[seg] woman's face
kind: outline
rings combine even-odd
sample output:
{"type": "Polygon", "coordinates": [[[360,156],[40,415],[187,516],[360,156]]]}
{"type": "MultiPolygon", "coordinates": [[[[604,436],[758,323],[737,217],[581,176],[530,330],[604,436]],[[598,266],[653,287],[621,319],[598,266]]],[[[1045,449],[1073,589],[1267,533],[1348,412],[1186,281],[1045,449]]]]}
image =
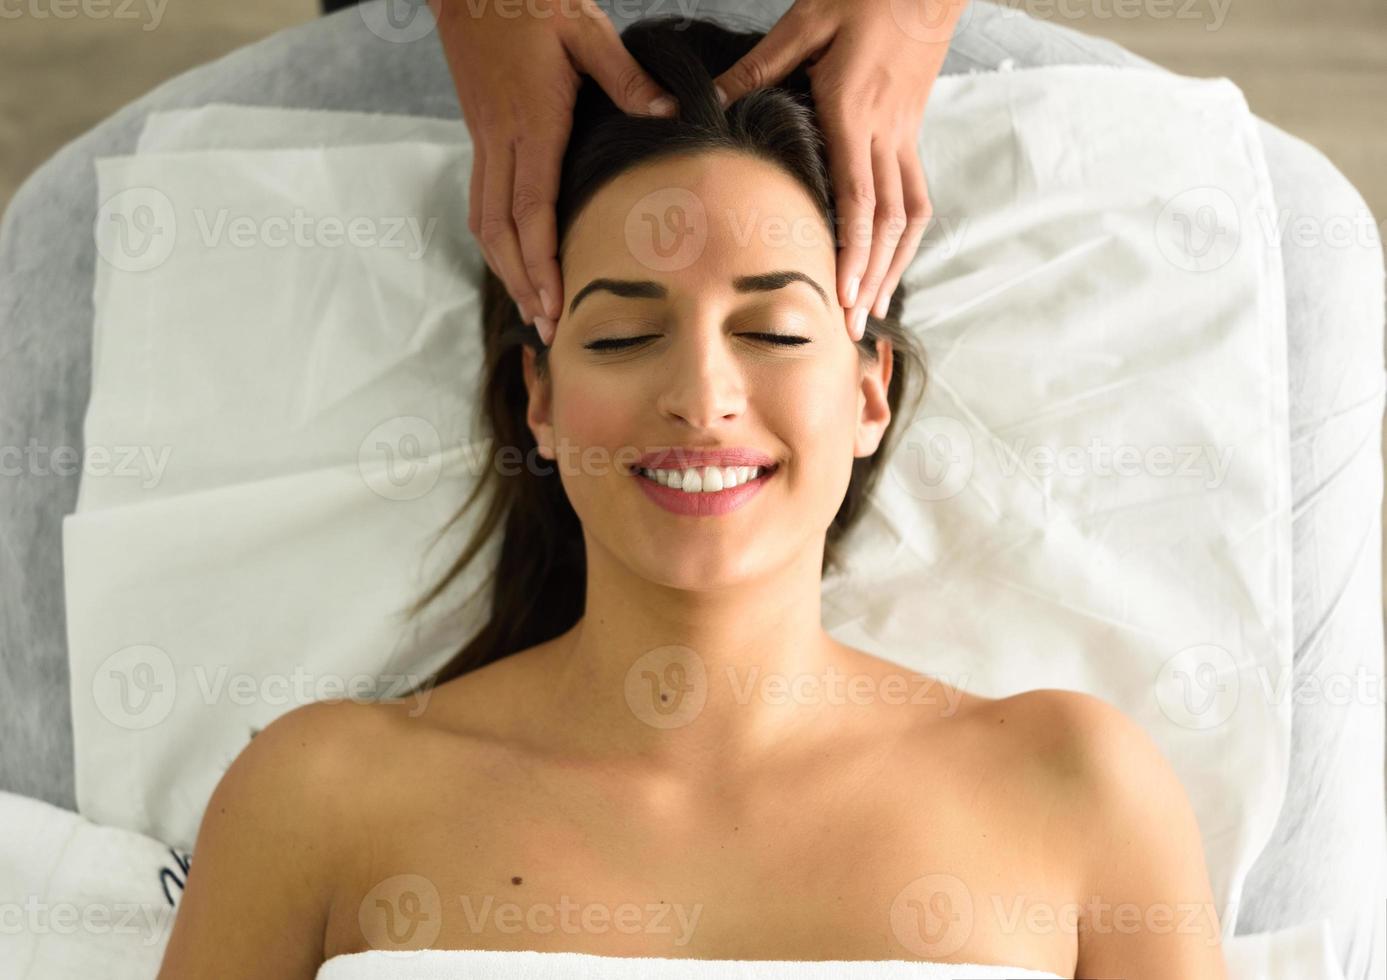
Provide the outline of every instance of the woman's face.
{"type": "Polygon", "coordinates": [[[561,258],[565,303],[549,353],[549,376],[538,378],[529,348],[523,361],[530,402],[528,420],[543,456],[555,460],[567,495],[584,528],[588,548],[599,547],[643,577],[679,589],[713,589],[738,583],[798,560],[821,563],[825,534],[847,490],[853,459],[876,451],[889,420],[890,342],[878,341],[879,362],[859,357],[836,297],[836,246],[807,192],[774,165],[742,154],[719,152],[656,161],[625,174],[596,194],[572,224],[561,258]],[[643,453],[678,447],[694,449],[746,448],[770,455],[779,467],[742,507],[714,517],[673,513],[650,499],[633,467],[643,453]],[[805,343],[786,345],[757,334],[804,338],[805,343]],[[646,338],[619,350],[605,342],[646,338]],[[771,273],[793,273],[792,277],[757,281],[771,273]]]}

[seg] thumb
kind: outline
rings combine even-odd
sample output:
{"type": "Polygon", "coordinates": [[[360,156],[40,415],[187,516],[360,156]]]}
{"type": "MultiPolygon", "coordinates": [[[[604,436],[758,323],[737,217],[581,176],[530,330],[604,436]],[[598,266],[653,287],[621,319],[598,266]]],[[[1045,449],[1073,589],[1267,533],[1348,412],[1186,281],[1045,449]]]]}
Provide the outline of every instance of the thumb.
{"type": "Polygon", "coordinates": [[[724,108],[751,91],[774,84],[782,80],[804,61],[809,53],[823,44],[812,36],[818,33],[811,30],[795,14],[796,7],[792,7],[773,26],[757,44],[730,68],[715,79],[715,84],[724,95],[723,104],[724,108]]]}
{"type": "Polygon", "coordinates": [[[676,101],[657,84],[628,51],[609,19],[604,15],[588,19],[592,26],[578,34],[569,52],[578,69],[592,77],[615,104],[627,114],[672,116],[677,108],[676,101]]]}

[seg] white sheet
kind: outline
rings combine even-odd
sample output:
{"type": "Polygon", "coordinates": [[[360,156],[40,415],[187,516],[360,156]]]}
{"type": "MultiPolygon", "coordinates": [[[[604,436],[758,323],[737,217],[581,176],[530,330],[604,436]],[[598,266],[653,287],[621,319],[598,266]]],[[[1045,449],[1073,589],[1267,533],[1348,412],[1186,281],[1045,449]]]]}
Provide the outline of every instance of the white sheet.
{"type": "MultiPolygon", "coordinates": [[[[854,574],[825,581],[825,624],[838,638],[991,696],[1042,686],[1086,690],[1121,706],[1163,746],[1184,781],[1199,819],[1221,921],[1231,931],[1243,877],[1267,837],[1284,793],[1291,702],[1265,693],[1290,675],[1284,319],[1280,266],[1251,222],[1273,209],[1259,142],[1241,95],[1231,83],[1085,65],[940,78],[921,135],[937,220],[907,279],[915,291],[905,313],[931,353],[928,399],[850,545],[854,574]],[[1092,442],[1168,451],[1136,476],[1099,471],[1079,453],[1092,442]],[[1227,721],[1205,727],[1181,707],[1187,679],[1225,683],[1214,702],[1227,721]],[[1210,215],[1241,222],[1202,256],[1180,251],[1183,221],[1196,233],[1210,215]],[[1069,448],[1073,474],[1012,469],[1037,448],[1069,448]],[[957,453],[966,461],[943,476],[919,468],[957,453]],[[1162,463],[1203,468],[1166,476],[1162,463]]],[[[64,532],[80,809],[95,819],[189,843],[207,796],[250,732],[297,703],[303,692],[236,703],[202,664],[260,678],[303,666],[313,678],[433,669],[444,658],[441,629],[402,636],[387,615],[417,581],[418,544],[470,485],[463,449],[437,461],[434,488],[405,502],[371,491],[356,461],[379,419],[402,416],[385,443],[456,445],[470,429],[478,251],[464,237],[469,147],[436,139],[371,145],[369,117],[350,120],[350,149],[199,151],[195,112],[141,141],[154,154],[101,162],[101,198],[152,186],[116,201],[131,228],[141,206],[173,215],[179,238],[161,264],[136,272],[97,263],[97,347],[87,444],[173,447],[158,482],[88,473],[64,532]],[[387,249],[202,247],[195,210],[212,202],[264,218],[292,213],[443,218],[440,243],[409,264],[387,249]],[[121,687],[177,677],[150,714],[131,717],[121,687]]],[[[269,146],[268,109],[246,112],[240,131],[269,146]]],[[[228,145],[237,109],[201,111],[228,145]]],[[[305,112],[274,131],[296,143],[305,112]]],[[[309,143],[330,141],[329,113],[322,120],[309,143]]]]}

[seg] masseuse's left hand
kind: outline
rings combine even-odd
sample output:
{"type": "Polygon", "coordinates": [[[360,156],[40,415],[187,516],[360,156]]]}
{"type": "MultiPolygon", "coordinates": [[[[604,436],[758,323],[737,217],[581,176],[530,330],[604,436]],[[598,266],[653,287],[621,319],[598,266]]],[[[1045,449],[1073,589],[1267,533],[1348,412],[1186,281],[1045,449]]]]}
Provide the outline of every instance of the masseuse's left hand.
{"type": "Polygon", "coordinates": [[[915,254],[932,210],[916,142],[927,99],[944,61],[950,37],[968,0],[798,0],[747,55],[716,79],[730,104],[753,89],[777,83],[806,61],[816,110],[825,135],[839,223],[838,289],[850,335],[855,342],[862,337],[867,309],[882,317],[903,272],[915,254]]]}

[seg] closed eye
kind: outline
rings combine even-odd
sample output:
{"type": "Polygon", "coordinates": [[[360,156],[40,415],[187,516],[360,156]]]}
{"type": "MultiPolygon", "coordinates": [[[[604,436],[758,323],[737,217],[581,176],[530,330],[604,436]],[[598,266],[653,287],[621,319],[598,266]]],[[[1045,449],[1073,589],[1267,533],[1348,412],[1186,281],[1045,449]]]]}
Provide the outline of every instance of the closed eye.
{"type": "MultiPolygon", "coordinates": [[[[600,352],[624,349],[654,338],[659,335],[643,335],[638,337],[628,338],[619,338],[598,340],[586,344],[584,348],[600,352]]],[[[780,346],[799,346],[811,342],[809,338],[799,336],[768,333],[748,333],[738,335],[761,339],[780,346]]]]}

